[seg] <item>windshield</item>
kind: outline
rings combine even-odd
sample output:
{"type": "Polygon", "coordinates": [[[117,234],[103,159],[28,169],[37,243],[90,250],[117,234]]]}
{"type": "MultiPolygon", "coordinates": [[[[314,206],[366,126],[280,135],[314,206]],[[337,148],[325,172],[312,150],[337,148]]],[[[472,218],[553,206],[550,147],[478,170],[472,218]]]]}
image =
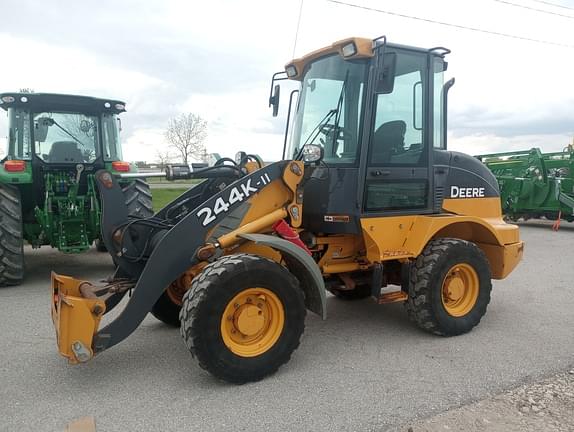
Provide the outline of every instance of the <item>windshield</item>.
{"type": "Polygon", "coordinates": [[[305,144],[321,145],[324,149],[324,160],[327,164],[338,163],[356,163],[357,153],[362,111],[362,102],[367,70],[367,61],[356,61],[344,60],[338,55],[332,55],[318,60],[310,64],[303,76],[301,93],[294,119],[294,126],[286,158],[295,158],[305,144]]]}
{"type": "Polygon", "coordinates": [[[47,163],[92,163],[98,155],[98,126],[97,117],[78,113],[52,112],[34,113],[34,132],[35,154],[47,163]]]}

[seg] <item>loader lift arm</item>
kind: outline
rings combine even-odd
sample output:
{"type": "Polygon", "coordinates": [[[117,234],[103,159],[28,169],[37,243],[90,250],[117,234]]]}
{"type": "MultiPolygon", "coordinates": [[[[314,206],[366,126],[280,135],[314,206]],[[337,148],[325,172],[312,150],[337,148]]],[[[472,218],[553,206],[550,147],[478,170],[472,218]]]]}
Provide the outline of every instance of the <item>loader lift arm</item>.
{"type": "MultiPolygon", "coordinates": [[[[122,202],[121,189],[113,176],[105,170],[97,171],[96,176],[103,204],[102,230],[104,243],[113,256],[118,268],[115,277],[127,277],[135,281],[132,295],[124,310],[112,322],[98,331],[95,327],[91,347],[84,347],[84,352],[91,351],[95,355],[117,344],[130,335],[139,325],[165,290],[173,281],[174,275],[180,275],[204,259],[197,254],[205,245],[210,233],[223,219],[273,183],[280,182],[289,166],[289,161],[280,161],[243,176],[215,195],[208,192],[209,181],[204,182],[188,191],[151,218],[143,219],[130,218],[122,202]],[[183,201],[187,208],[177,216],[169,219],[170,209],[180,205],[183,201]],[[203,201],[206,194],[211,197],[203,201]]],[[[273,236],[252,234],[243,227],[236,241],[251,241],[269,246],[283,253],[288,267],[296,268],[309,308],[325,318],[325,290],[321,274],[312,258],[288,241],[273,236]]],[[[282,207],[261,218],[267,226],[267,219],[280,220],[287,216],[287,210],[282,207]]],[[[106,312],[118,303],[127,290],[122,290],[106,298],[106,312]]],[[[60,337],[59,345],[73,345],[74,341],[64,340],[60,337]]],[[[72,362],[81,361],[76,354],[75,358],[69,357],[72,362]]],[[[221,245],[215,244],[213,250],[220,249],[221,245]]],[[[94,323],[97,328],[98,320],[94,323]]]]}

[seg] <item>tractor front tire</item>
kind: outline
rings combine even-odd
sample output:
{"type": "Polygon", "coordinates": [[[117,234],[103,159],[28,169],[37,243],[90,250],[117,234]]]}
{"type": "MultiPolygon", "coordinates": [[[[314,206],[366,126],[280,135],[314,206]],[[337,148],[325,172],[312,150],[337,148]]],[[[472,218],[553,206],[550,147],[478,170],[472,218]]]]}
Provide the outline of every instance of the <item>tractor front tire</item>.
{"type": "Polygon", "coordinates": [[[99,252],[108,252],[108,251],[102,239],[98,238],[99,239],[96,239],[94,243],[95,243],[96,250],[99,252]]]}
{"type": "Polygon", "coordinates": [[[152,196],[149,184],[147,184],[143,179],[134,179],[134,181],[121,188],[124,194],[126,204],[128,208],[128,214],[143,218],[147,218],[153,216],[154,214],[152,203],[152,196]]]}
{"type": "Polygon", "coordinates": [[[24,276],[23,230],[21,203],[20,191],[17,188],[7,184],[0,184],[0,286],[11,286],[21,284],[24,276]]]}
{"type": "Polygon", "coordinates": [[[180,331],[186,345],[201,367],[219,379],[238,384],[260,380],[276,371],[283,364],[287,362],[298,345],[303,332],[306,312],[303,294],[298,281],[286,268],[266,258],[245,254],[238,254],[224,257],[206,266],[200,275],[193,280],[190,290],[185,293],[180,315],[181,323],[180,331]]]}
{"type": "Polygon", "coordinates": [[[490,267],[484,252],[473,243],[463,240],[448,238],[441,238],[430,241],[410,268],[409,296],[405,306],[410,319],[416,323],[423,330],[442,336],[453,336],[467,333],[478,324],[486,312],[492,290],[490,267]]]}

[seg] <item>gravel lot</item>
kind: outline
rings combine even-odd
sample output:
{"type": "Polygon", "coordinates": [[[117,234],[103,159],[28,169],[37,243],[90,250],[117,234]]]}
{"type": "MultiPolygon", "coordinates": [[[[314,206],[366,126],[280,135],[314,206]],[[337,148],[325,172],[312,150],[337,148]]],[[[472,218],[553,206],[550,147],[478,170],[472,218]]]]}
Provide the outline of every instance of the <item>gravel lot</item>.
{"type": "Polygon", "coordinates": [[[125,341],[85,365],[70,367],[57,353],[49,309],[49,270],[97,280],[113,270],[109,256],[92,251],[84,255],[68,256],[46,249],[28,252],[27,264],[29,273],[24,286],[0,289],[0,401],[0,431],[62,431],[69,422],[82,416],[94,416],[98,431],[219,431],[223,430],[320,431],[382,431],[412,424],[455,407],[476,401],[571,368],[574,363],[574,299],[572,286],[574,255],[574,224],[564,223],[559,233],[552,232],[548,223],[522,225],[522,235],[527,243],[524,262],[508,279],[496,282],[488,312],[479,326],[469,334],[447,339],[425,334],[409,323],[401,305],[378,306],[367,300],[351,303],[342,302],[332,297],[328,299],[328,321],[309,314],[302,344],[289,363],[275,375],[258,383],[234,386],[218,382],[192,363],[177,330],[168,328],[149,316],[138,330],[125,341]]]}
{"type": "Polygon", "coordinates": [[[442,432],[446,430],[472,432],[570,432],[574,430],[574,369],[567,372],[561,373],[538,382],[526,384],[493,397],[442,413],[411,425],[397,428],[396,432],[442,432]]]}

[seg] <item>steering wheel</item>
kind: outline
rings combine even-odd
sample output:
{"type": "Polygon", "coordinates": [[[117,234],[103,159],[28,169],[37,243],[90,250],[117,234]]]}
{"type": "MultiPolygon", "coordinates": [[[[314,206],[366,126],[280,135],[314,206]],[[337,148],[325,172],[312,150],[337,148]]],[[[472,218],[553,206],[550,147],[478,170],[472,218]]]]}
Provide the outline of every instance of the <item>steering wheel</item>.
{"type": "Polygon", "coordinates": [[[321,127],[320,132],[324,134],[327,139],[332,142],[333,140],[333,136],[336,132],[337,129],[337,134],[336,141],[343,140],[347,140],[352,138],[352,134],[351,131],[343,126],[339,126],[335,127],[335,125],[331,124],[326,124],[321,127]]]}
{"type": "Polygon", "coordinates": [[[344,141],[351,142],[354,136],[352,132],[347,128],[340,126],[335,127],[335,125],[331,124],[326,124],[321,127],[320,132],[325,135],[325,139],[320,139],[321,144],[324,146],[326,155],[330,155],[332,157],[337,157],[337,150],[339,145],[339,141],[344,141]]]}

